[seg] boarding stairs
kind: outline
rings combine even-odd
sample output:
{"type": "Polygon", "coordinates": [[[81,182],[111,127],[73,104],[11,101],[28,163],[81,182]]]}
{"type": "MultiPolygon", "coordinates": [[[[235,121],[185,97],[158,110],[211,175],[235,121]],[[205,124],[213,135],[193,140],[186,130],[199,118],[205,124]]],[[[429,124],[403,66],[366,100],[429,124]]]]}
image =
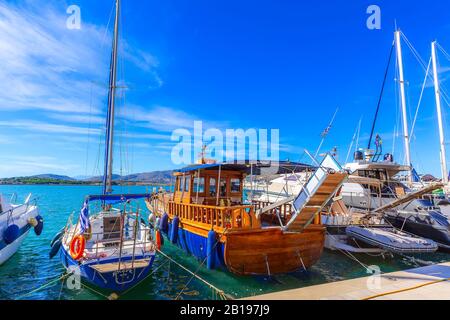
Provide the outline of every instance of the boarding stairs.
{"type": "Polygon", "coordinates": [[[293,205],[295,212],[285,227],[284,226],[285,231],[294,232],[301,232],[309,226],[313,222],[315,218],[330,201],[349,175],[330,154],[327,154],[317,170],[302,189],[300,193],[295,199],[293,205]]]}
{"type": "Polygon", "coordinates": [[[430,193],[438,189],[442,189],[445,185],[442,183],[436,183],[438,184],[433,184],[423,188],[417,191],[409,193],[405,196],[401,197],[394,201],[385,205],[381,206],[375,210],[373,211],[376,213],[381,213],[395,208],[403,204],[407,203],[420,197],[430,193]]]}

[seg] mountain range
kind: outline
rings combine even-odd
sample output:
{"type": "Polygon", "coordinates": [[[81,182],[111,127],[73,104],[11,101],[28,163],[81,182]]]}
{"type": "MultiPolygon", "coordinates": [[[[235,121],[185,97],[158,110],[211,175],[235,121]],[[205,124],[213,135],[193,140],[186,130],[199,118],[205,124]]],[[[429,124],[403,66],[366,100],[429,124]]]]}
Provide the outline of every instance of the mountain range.
{"type": "MultiPolygon", "coordinates": [[[[16,177],[0,179],[0,184],[33,183],[43,182],[56,183],[84,184],[99,183],[103,180],[103,176],[85,177],[81,176],[75,177],[53,174],[41,174],[27,177],[16,177]]],[[[120,175],[113,175],[113,182],[130,183],[138,183],[161,184],[170,184],[172,177],[172,171],[160,171],[140,173],[122,176],[120,175]]]]}

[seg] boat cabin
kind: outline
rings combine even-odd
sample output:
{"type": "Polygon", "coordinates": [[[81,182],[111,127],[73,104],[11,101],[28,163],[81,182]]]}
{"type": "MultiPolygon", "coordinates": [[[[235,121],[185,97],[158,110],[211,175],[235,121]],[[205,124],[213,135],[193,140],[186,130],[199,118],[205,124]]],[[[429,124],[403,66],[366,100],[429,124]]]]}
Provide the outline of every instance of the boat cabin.
{"type": "Polygon", "coordinates": [[[243,204],[243,183],[247,175],[245,166],[229,165],[199,165],[182,169],[174,174],[176,178],[173,197],[173,201],[178,203],[195,204],[200,205],[229,207],[243,204]]]}

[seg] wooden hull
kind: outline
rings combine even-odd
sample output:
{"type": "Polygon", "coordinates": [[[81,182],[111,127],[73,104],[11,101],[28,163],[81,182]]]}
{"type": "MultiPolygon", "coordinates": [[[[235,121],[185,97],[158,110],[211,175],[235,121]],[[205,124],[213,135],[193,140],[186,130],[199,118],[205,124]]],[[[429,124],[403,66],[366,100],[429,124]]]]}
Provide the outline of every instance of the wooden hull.
{"type": "Polygon", "coordinates": [[[287,233],[276,227],[250,231],[246,232],[232,232],[227,235],[227,241],[225,245],[224,259],[228,269],[235,274],[244,275],[262,275],[288,273],[310,267],[318,261],[323,251],[325,236],[325,228],[314,224],[301,233],[287,233]]]}
{"type": "MultiPolygon", "coordinates": [[[[251,229],[236,229],[222,230],[218,228],[212,228],[216,233],[216,240],[218,244],[210,254],[216,256],[216,267],[224,267],[232,273],[240,275],[270,275],[288,273],[309,268],[317,262],[322,254],[325,242],[325,228],[321,225],[310,225],[302,233],[285,232],[279,227],[263,227],[251,229]]],[[[207,258],[206,242],[211,226],[202,225],[188,219],[180,219],[176,244],[186,252],[195,256],[202,262],[207,258]]],[[[169,228],[166,235],[171,234],[172,224],[172,219],[180,213],[172,212],[169,215],[169,228]]],[[[163,216],[163,211],[156,209],[147,201],[147,208],[159,216],[163,216]]]]}

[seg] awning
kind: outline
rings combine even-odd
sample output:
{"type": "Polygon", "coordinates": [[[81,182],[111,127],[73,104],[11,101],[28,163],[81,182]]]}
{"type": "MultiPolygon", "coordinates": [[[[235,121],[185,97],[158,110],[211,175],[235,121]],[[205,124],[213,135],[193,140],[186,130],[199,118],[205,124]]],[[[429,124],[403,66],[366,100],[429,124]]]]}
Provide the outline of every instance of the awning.
{"type": "Polygon", "coordinates": [[[98,201],[102,201],[110,203],[119,203],[126,202],[129,200],[144,199],[148,198],[152,195],[150,194],[110,194],[106,195],[90,195],[86,197],[87,202],[98,201]]]}
{"type": "Polygon", "coordinates": [[[183,168],[182,169],[174,170],[175,173],[185,173],[194,172],[200,170],[218,170],[219,166],[222,170],[239,171],[247,174],[260,175],[265,175],[270,174],[274,175],[279,174],[290,174],[302,172],[308,170],[313,171],[317,168],[306,164],[296,162],[284,161],[246,161],[227,162],[214,164],[206,164],[194,165],[183,168]]]}

